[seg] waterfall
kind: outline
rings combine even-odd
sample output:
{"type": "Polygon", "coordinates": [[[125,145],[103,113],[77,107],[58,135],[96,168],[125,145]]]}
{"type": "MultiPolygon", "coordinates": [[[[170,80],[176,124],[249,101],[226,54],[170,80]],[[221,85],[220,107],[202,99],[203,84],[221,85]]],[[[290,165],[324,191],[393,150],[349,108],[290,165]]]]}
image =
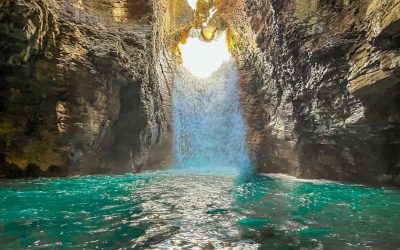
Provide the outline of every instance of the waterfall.
{"type": "Polygon", "coordinates": [[[238,81],[238,75],[236,66],[232,59],[222,64],[211,76],[204,78],[198,78],[191,74],[188,70],[183,67],[178,70],[173,93],[174,127],[174,147],[176,167],[182,169],[214,171],[225,170],[236,170],[241,171],[249,169],[250,165],[245,146],[245,125],[241,114],[237,87],[238,81]]]}

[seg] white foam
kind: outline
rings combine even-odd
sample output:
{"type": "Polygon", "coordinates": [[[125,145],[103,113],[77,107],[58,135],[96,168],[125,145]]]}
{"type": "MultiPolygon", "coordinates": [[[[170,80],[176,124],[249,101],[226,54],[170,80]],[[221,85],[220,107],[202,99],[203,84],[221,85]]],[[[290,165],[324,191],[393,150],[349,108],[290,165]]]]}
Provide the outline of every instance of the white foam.
{"type": "Polygon", "coordinates": [[[296,182],[304,182],[316,184],[338,184],[342,185],[342,183],[330,180],[322,179],[304,179],[295,177],[290,175],[279,173],[260,173],[261,176],[266,176],[275,179],[282,179],[287,181],[296,182]]]}

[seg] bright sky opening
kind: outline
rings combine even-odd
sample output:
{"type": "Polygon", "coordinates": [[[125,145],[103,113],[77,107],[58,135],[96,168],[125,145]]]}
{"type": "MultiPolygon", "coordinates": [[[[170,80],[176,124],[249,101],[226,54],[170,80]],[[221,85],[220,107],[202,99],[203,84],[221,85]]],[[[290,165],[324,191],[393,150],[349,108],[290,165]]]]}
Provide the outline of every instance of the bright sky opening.
{"type": "Polygon", "coordinates": [[[196,9],[197,0],[188,0],[188,3],[192,9],[196,9]]]}
{"type": "Polygon", "coordinates": [[[220,65],[227,61],[231,60],[231,55],[228,49],[226,38],[226,31],[220,37],[210,42],[206,42],[202,41],[197,38],[193,38],[191,37],[188,39],[186,44],[180,44],[179,46],[182,56],[183,66],[188,70],[194,75],[199,78],[204,78],[211,75],[215,71],[219,68],[220,65]]]}

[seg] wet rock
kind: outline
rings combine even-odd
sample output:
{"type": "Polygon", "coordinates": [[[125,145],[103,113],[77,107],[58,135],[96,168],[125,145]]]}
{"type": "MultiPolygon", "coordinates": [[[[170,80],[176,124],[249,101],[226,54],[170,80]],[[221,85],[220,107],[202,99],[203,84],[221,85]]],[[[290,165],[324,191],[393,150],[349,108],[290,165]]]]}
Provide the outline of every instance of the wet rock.
{"type": "Polygon", "coordinates": [[[356,95],[377,94],[393,87],[400,83],[400,77],[395,76],[389,72],[385,72],[381,70],[375,72],[363,75],[351,81],[349,85],[349,92],[356,95]]]}
{"type": "Polygon", "coordinates": [[[168,1],[108,1],[104,0],[82,1],[73,0],[63,1],[44,0],[36,1],[22,1],[7,0],[0,2],[0,137],[1,145],[0,177],[39,176],[77,174],[122,173],[140,171],[149,167],[158,168],[170,164],[170,91],[173,63],[166,40],[166,18],[168,13],[168,1]]]}
{"type": "Polygon", "coordinates": [[[399,185],[396,181],[400,173],[398,166],[400,160],[399,141],[400,124],[396,118],[400,111],[400,54],[397,46],[398,36],[398,9],[400,5],[397,1],[325,1],[321,0],[309,1],[245,1],[239,9],[243,15],[232,19],[236,30],[242,35],[240,46],[235,47],[241,67],[242,102],[249,129],[248,134],[248,142],[250,154],[258,171],[270,173],[279,172],[306,178],[323,178],[347,181],[399,185]],[[388,176],[384,180],[377,176],[388,176]]]}
{"type": "Polygon", "coordinates": [[[398,3],[386,11],[383,12],[383,18],[380,24],[381,30],[378,36],[376,37],[375,42],[376,46],[385,49],[396,49],[400,48],[400,3],[398,3]]]}

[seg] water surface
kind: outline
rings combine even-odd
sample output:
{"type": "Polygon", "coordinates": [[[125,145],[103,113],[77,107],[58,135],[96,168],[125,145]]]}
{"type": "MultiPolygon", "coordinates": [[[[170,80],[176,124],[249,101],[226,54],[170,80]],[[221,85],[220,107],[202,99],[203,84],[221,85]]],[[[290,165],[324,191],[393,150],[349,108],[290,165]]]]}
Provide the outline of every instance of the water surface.
{"type": "Polygon", "coordinates": [[[220,248],[235,249],[368,249],[395,249],[400,247],[400,191],[388,189],[320,182],[305,182],[289,178],[275,178],[264,176],[240,177],[229,172],[208,174],[171,171],[135,175],[69,178],[63,179],[47,179],[0,182],[0,245],[2,249],[59,249],[63,248],[80,249],[84,248],[93,249],[97,247],[101,249],[166,249],[170,248],[181,249],[200,247],[204,249],[220,248]]]}

